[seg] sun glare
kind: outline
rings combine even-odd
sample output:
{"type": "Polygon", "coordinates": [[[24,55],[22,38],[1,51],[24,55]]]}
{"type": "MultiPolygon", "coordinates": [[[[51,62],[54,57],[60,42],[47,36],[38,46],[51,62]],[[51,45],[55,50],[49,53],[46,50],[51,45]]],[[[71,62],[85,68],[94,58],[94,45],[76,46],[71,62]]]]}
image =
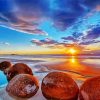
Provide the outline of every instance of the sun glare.
{"type": "Polygon", "coordinates": [[[68,51],[72,54],[72,55],[76,53],[76,50],[72,48],[68,51]]]}

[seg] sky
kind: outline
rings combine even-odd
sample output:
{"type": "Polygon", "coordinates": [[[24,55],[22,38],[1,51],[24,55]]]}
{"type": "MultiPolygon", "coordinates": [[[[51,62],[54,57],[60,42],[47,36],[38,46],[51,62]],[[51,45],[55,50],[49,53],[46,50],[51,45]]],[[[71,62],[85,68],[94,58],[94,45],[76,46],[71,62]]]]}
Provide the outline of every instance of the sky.
{"type": "Polygon", "coordinates": [[[0,0],[0,54],[67,54],[69,49],[72,48],[76,50],[78,54],[85,54],[83,53],[90,54],[100,54],[100,0],[0,0]]]}

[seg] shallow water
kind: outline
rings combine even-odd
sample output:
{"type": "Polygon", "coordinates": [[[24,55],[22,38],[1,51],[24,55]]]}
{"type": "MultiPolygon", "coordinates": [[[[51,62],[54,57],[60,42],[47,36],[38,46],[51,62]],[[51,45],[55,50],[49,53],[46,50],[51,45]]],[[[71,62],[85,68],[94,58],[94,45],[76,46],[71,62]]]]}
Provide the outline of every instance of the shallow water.
{"type": "MultiPolygon", "coordinates": [[[[72,76],[72,77],[78,84],[85,80],[86,78],[95,76],[100,75],[100,57],[98,56],[77,56],[79,57],[72,56],[68,57],[63,55],[32,55],[28,56],[24,55],[0,55],[0,62],[5,60],[10,61],[11,61],[13,65],[14,64],[18,62],[24,63],[30,66],[32,69],[35,76],[39,78],[40,83],[43,78],[48,72],[57,70],[66,72],[67,73],[72,76]]],[[[2,87],[7,84],[7,81],[5,75],[0,70],[0,87],[2,87]]]]}

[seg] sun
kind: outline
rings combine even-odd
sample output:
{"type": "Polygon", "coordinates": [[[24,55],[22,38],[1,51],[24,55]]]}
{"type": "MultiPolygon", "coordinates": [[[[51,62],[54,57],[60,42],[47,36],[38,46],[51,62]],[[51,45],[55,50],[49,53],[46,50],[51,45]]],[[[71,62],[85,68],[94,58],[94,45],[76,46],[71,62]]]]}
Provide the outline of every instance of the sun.
{"type": "Polygon", "coordinates": [[[69,53],[73,55],[76,53],[76,50],[72,48],[70,48],[69,53]]]}

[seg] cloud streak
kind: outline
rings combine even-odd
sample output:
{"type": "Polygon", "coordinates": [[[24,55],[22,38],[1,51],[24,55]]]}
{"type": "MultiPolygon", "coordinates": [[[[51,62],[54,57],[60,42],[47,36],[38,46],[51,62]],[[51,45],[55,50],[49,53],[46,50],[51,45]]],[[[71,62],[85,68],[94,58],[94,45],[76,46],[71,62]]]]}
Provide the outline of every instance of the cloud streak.
{"type": "Polygon", "coordinates": [[[5,42],[0,42],[0,46],[9,46],[10,44],[11,43],[5,42]]]}
{"type": "Polygon", "coordinates": [[[37,45],[38,46],[39,46],[48,45],[46,46],[51,45],[58,44],[58,42],[54,40],[47,38],[43,40],[34,39],[30,41],[32,42],[32,43],[37,45]]]}
{"type": "Polygon", "coordinates": [[[100,40],[98,40],[100,37],[100,26],[96,27],[95,26],[92,30],[92,28],[83,32],[84,33],[73,33],[72,36],[62,37],[61,39],[65,40],[66,41],[71,41],[80,45],[88,45],[96,43],[99,43],[100,41],[100,40]]]}
{"type": "Polygon", "coordinates": [[[73,44],[69,43],[60,42],[47,38],[43,40],[33,39],[31,41],[32,44],[37,46],[49,48],[54,49],[66,49],[74,47],[75,48],[80,50],[84,48],[78,44],[72,43],[73,44]]]}

